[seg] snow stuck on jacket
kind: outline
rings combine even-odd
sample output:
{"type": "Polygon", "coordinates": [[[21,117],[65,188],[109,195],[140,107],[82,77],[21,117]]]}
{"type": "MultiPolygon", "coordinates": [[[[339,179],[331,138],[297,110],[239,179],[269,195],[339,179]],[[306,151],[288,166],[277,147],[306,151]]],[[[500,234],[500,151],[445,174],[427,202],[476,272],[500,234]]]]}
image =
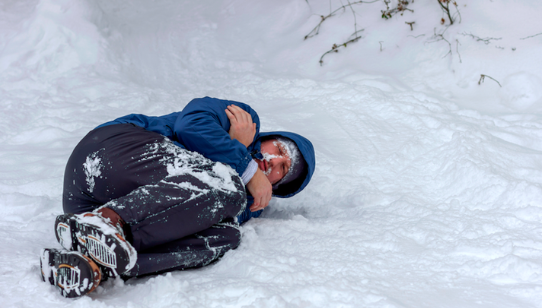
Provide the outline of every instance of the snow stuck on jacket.
{"type": "Polygon", "coordinates": [[[326,15],[346,1],[279,0],[275,1],[135,1],[0,0],[0,142],[0,239],[0,296],[4,307],[395,307],[478,307],[542,307],[542,68],[541,1],[474,1],[456,0],[462,19],[451,27],[436,0],[417,0],[407,6],[411,10],[382,20],[383,1],[353,6],[362,39],[325,56],[321,67],[318,59],[334,44],[342,44],[354,30],[352,10],[341,10],[323,23],[317,36],[302,40],[326,15]],[[72,301],[61,297],[55,288],[40,280],[39,251],[43,247],[60,248],[53,233],[54,218],[62,212],[61,199],[64,168],[72,149],[93,127],[129,113],[161,115],[182,109],[192,98],[207,96],[240,101],[253,106],[262,121],[261,131],[283,130],[297,132],[314,142],[317,165],[311,184],[294,198],[273,200],[262,216],[241,226],[243,237],[240,247],[208,267],[138,279],[106,281],[89,295],[72,301]]]}

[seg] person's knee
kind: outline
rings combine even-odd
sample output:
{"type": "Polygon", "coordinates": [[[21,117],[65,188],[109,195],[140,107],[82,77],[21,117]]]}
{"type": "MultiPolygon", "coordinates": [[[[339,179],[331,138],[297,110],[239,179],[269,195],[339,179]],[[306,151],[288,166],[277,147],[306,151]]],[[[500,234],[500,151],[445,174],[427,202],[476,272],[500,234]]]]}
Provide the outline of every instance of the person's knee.
{"type": "Polygon", "coordinates": [[[229,245],[231,248],[229,249],[235,249],[240,245],[241,239],[241,234],[240,230],[236,228],[230,227],[227,233],[227,236],[229,240],[229,245]]]}
{"type": "MultiPolygon", "coordinates": [[[[225,250],[233,249],[237,248],[240,244],[241,240],[241,233],[238,227],[234,225],[230,225],[230,223],[220,223],[214,226],[213,225],[214,232],[212,232],[217,234],[211,238],[213,238],[210,244],[215,247],[219,247],[228,248],[225,250]]],[[[231,224],[236,224],[235,222],[231,224]]]]}

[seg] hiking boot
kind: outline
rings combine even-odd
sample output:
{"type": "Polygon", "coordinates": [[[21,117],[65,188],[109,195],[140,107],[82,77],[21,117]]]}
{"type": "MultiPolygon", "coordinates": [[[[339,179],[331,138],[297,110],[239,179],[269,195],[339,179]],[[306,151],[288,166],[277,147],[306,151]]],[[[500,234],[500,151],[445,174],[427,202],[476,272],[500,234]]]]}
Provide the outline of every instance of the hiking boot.
{"type": "MultiPolygon", "coordinates": [[[[94,211],[94,213],[97,213],[109,223],[117,228],[121,232],[125,232],[125,228],[127,228],[127,226],[123,219],[122,219],[118,213],[111,209],[106,207],[100,207],[100,208],[94,211]]],[[[124,233],[123,234],[126,240],[128,234],[124,233]]]]}
{"type": "Polygon", "coordinates": [[[109,223],[109,219],[105,219],[100,215],[96,213],[84,213],[82,214],[65,214],[57,216],[55,223],[55,233],[58,241],[65,249],[73,251],[78,251],[89,257],[102,267],[102,272],[108,272],[110,277],[115,277],[133,268],[137,259],[137,253],[130,243],[126,241],[122,229],[117,228],[109,223]]]}
{"type": "Polygon", "coordinates": [[[48,282],[58,288],[62,296],[70,298],[79,297],[87,294],[96,289],[100,282],[102,277],[100,269],[91,259],[79,252],[69,251],[62,251],[55,249],[46,248],[41,250],[40,261],[41,273],[43,281],[48,282]]]}

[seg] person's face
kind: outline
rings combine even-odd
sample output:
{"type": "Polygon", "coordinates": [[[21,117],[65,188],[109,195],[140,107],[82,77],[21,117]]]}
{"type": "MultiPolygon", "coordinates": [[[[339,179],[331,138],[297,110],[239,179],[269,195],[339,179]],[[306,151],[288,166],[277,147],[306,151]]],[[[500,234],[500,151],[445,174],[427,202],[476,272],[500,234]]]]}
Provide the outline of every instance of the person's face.
{"type": "Polygon", "coordinates": [[[279,142],[275,139],[270,139],[261,143],[261,152],[264,157],[262,160],[255,159],[259,167],[264,173],[267,177],[271,184],[274,184],[281,180],[287,173],[291,165],[291,161],[289,156],[284,146],[279,142]]]}

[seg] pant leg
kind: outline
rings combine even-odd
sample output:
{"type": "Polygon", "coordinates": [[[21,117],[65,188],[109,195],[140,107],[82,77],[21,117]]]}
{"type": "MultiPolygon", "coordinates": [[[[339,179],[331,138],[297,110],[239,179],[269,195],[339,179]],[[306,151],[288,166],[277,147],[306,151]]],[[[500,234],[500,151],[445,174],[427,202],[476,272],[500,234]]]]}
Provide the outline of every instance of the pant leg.
{"type": "Polygon", "coordinates": [[[171,242],[207,229],[227,218],[234,217],[246,207],[246,194],[241,179],[235,171],[226,165],[214,162],[197,153],[180,148],[161,135],[130,124],[120,124],[100,128],[90,132],[77,146],[69,160],[66,168],[63,203],[65,212],[78,213],[90,211],[104,205],[116,211],[129,225],[133,238],[132,244],[137,251],[142,251],[151,247],[171,242]]]}
{"type": "Polygon", "coordinates": [[[155,184],[141,186],[126,196],[115,199],[104,205],[118,213],[129,226],[133,237],[132,244],[137,251],[143,251],[150,248],[183,238],[209,228],[227,218],[234,218],[246,207],[246,196],[242,182],[238,176],[231,176],[231,180],[234,185],[235,189],[231,191],[218,189],[204,180],[204,175],[209,176],[212,172],[200,174],[185,174],[170,176],[155,184]]]}
{"type": "Polygon", "coordinates": [[[226,219],[210,228],[184,238],[138,252],[138,259],[134,268],[122,275],[126,277],[133,277],[167,272],[177,270],[181,270],[205,266],[217,260],[230,250],[238,247],[241,237],[238,224],[231,219],[226,219]]]}
{"type": "Polygon", "coordinates": [[[149,145],[161,143],[165,137],[159,134],[145,130],[132,124],[119,124],[102,127],[89,132],[78,144],[73,151],[67,163],[64,176],[63,201],[63,208],[65,213],[73,213],[77,214],[91,211],[114,199],[128,194],[135,189],[141,186],[155,183],[167,176],[167,168],[158,158],[148,154],[149,145]]]}

